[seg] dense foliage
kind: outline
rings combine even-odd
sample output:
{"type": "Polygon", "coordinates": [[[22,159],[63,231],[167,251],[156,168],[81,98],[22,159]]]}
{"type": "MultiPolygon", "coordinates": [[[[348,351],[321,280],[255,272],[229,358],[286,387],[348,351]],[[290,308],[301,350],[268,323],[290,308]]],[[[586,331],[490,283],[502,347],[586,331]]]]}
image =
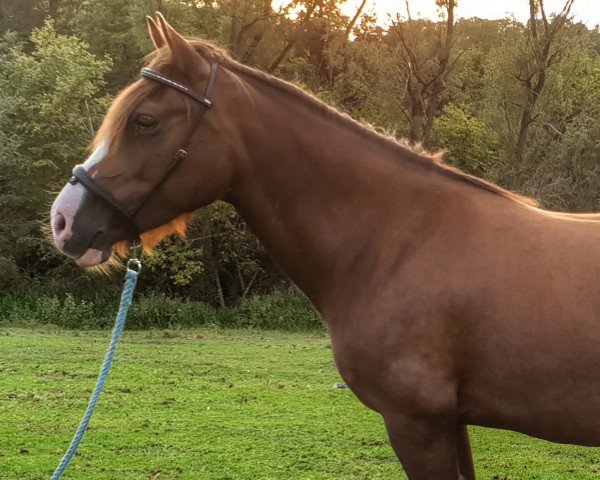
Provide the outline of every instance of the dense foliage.
{"type": "MultiPolygon", "coordinates": [[[[447,162],[539,199],[545,207],[563,210],[600,210],[600,108],[600,32],[574,21],[569,15],[570,0],[565,0],[565,11],[550,15],[537,0],[520,0],[531,5],[532,18],[526,26],[514,20],[454,19],[452,0],[438,0],[440,22],[398,17],[387,30],[381,27],[362,2],[355,15],[344,15],[337,0],[216,0],[212,1],[152,0],[8,0],[0,3],[0,270],[0,288],[6,292],[27,288],[57,300],[68,309],[66,292],[71,290],[79,302],[94,301],[99,292],[114,293],[112,279],[83,273],[60,256],[44,236],[48,207],[73,165],[84,158],[86,147],[112,95],[132,80],[150,46],[145,27],[145,16],[159,10],[183,33],[207,38],[227,47],[235,59],[292,81],[355,117],[434,149],[445,149],[447,162]]],[[[142,287],[146,294],[184,297],[218,306],[237,304],[250,296],[290,287],[230,206],[218,204],[200,213],[185,240],[167,240],[146,263],[153,275],[146,275],[142,287]]]]}

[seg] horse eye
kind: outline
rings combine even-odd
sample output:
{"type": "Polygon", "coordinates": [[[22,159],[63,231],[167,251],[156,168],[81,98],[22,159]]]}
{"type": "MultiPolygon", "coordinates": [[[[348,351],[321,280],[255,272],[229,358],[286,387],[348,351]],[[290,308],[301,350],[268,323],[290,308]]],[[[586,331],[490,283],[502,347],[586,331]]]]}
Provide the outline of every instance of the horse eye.
{"type": "Polygon", "coordinates": [[[158,126],[158,121],[154,117],[145,114],[141,114],[136,117],[134,121],[135,125],[136,133],[154,133],[158,126]]]}

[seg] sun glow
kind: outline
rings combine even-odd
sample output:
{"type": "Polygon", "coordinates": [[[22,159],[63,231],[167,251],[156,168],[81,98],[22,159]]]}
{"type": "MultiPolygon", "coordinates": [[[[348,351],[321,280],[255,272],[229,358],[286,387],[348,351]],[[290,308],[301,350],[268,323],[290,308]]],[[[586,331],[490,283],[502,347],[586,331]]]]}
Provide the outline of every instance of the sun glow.
{"type": "MultiPolygon", "coordinates": [[[[477,0],[457,0],[456,14],[457,18],[469,18],[476,17],[486,19],[497,19],[513,17],[522,22],[526,22],[529,15],[529,0],[504,0],[496,2],[477,0]]],[[[407,2],[409,6],[411,18],[428,18],[434,20],[440,19],[441,10],[436,6],[435,0],[408,0],[408,2],[401,0],[368,0],[364,12],[374,14],[377,18],[380,25],[387,26],[399,13],[403,18],[407,18],[407,2]]],[[[572,10],[575,21],[581,21],[589,27],[594,27],[600,24],[600,3],[596,0],[576,0],[572,10]]],[[[353,17],[362,0],[346,0],[339,2],[342,12],[349,17],[353,17]]],[[[545,0],[544,5],[548,15],[559,13],[565,4],[566,0],[545,0]]],[[[290,0],[274,0],[274,8],[289,5],[290,0]]]]}

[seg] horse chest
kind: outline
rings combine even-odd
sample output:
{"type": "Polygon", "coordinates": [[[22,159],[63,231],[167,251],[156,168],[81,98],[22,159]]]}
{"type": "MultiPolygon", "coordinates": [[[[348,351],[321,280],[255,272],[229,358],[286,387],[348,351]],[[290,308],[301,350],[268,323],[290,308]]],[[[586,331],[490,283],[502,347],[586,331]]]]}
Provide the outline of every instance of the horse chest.
{"type": "Polygon", "coordinates": [[[382,337],[375,328],[369,331],[357,330],[349,334],[347,329],[338,332],[335,328],[331,330],[334,358],[338,369],[344,380],[362,402],[370,408],[381,413],[400,404],[406,408],[437,412],[455,408],[456,382],[452,364],[448,360],[443,347],[430,349],[412,337],[404,337],[399,333],[390,332],[382,337]]]}

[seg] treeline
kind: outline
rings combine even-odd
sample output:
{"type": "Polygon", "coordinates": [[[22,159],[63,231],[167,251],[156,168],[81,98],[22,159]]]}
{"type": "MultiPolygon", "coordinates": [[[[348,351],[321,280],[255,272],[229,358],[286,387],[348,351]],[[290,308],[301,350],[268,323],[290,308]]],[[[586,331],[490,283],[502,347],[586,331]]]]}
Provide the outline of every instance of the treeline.
{"type": "MultiPolygon", "coordinates": [[[[44,233],[50,202],[67,179],[73,165],[85,159],[86,148],[112,96],[135,77],[150,46],[145,27],[145,16],[159,10],[181,33],[210,39],[227,48],[238,60],[294,82],[354,117],[434,150],[445,149],[447,162],[540,200],[544,207],[561,210],[600,210],[600,32],[575,21],[571,16],[572,0],[565,0],[562,12],[546,13],[540,0],[520,0],[530,5],[531,19],[526,25],[511,19],[493,21],[480,19],[456,20],[454,0],[435,0],[442,15],[438,21],[398,17],[389,28],[381,28],[363,0],[350,15],[344,15],[336,0],[294,0],[286,2],[267,0],[3,0],[0,4],[0,272],[0,291],[34,289],[62,299],[68,290],[84,301],[115,292],[115,282],[108,277],[85,274],[56,252],[44,233]]],[[[167,240],[146,263],[142,289],[149,295],[157,292],[207,302],[216,306],[233,305],[250,296],[290,287],[234,211],[228,205],[218,204],[201,212],[184,240],[167,240]]]]}

